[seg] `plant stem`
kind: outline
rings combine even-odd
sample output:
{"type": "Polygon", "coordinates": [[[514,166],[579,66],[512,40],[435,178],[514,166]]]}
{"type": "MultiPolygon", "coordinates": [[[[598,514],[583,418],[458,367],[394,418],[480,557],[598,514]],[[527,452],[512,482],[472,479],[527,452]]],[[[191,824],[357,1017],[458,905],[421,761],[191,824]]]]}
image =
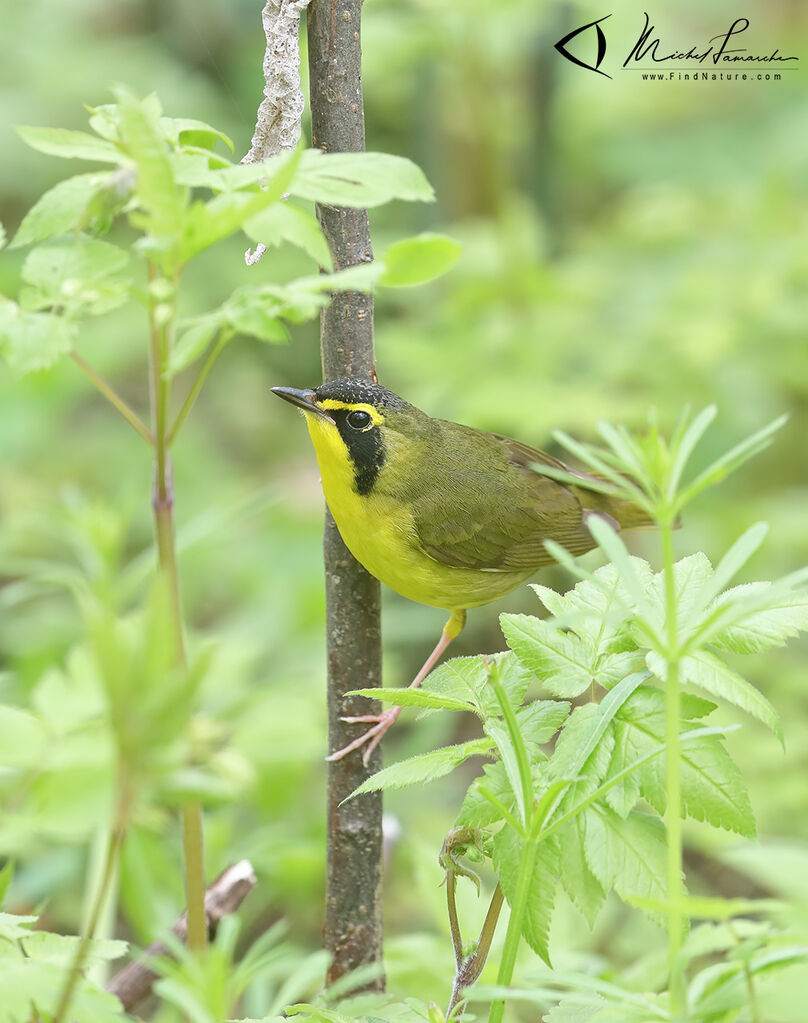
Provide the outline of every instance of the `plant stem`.
{"type": "Polygon", "coordinates": [[[69,353],[74,362],[78,365],[94,384],[98,390],[115,408],[121,415],[150,445],[154,445],[154,438],[152,433],[140,418],[106,380],[97,373],[74,349],[69,353]]]}
{"type": "Polygon", "coordinates": [[[665,610],[667,630],[666,719],[666,800],[668,936],[669,984],[673,1016],[682,1012],[684,999],[679,967],[679,955],[682,939],[682,916],[680,906],[683,864],[681,810],[680,750],[681,696],[679,678],[679,645],[672,526],[670,519],[660,522],[665,590],[665,610]]]}
{"type": "Polygon", "coordinates": [[[86,928],[80,940],[72,962],[53,1017],[53,1023],[64,1023],[69,1007],[82,973],[90,946],[96,931],[116,869],[120,849],[125,833],[129,807],[128,787],[121,785],[118,797],[113,825],[110,831],[101,877],[90,912],[86,928]]]}
{"type": "MultiPolygon", "coordinates": [[[[515,894],[511,906],[511,912],[497,978],[497,986],[506,987],[511,983],[519,947],[522,937],[522,927],[532,875],[533,875],[538,847],[538,842],[531,834],[525,843],[519,868],[515,894]]],[[[500,999],[492,1002],[489,1015],[488,1023],[500,1023],[503,1017],[505,1004],[504,1000],[500,999]]]]}
{"type": "Polygon", "coordinates": [[[222,331],[218,340],[208,354],[168,434],[166,443],[170,447],[195,402],[198,395],[214,363],[232,335],[226,331],[222,331]]]}
{"type": "MultiPolygon", "coordinates": [[[[454,1008],[462,999],[462,991],[478,979],[486,963],[504,899],[501,887],[498,883],[494,891],[474,952],[464,959],[462,955],[462,943],[454,903],[454,889],[449,904],[450,925],[452,929],[453,946],[455,950],[456,970],[450,1002],[445,1016],[448,1022],[454,1008]],[[454,908],[454,923],[452,923],[454,908]]],[[[447,877],[447,900],[449,883],[456,880],[454,875],[450,873],[447,877]]]]}
{"type": "MultiPolygon", "coordinates": [[[[173,303],[170,317],[157,322],[153,305],[149,309],[150,332],[150,389],[155,441],[155,470],[152,502],[154,513],[159,566],[168,581],[176,663],[182,667],[186,664],[182,611],[177,563],[173,515],[174,499],[171,462],[168,451],[167,422],[171,382],[165,375],[171,344],[174,319],[173,303]]],[[[192,799],[185,802],[182,810],[185,881],[188,921],[188,946],[195,951],[204,949],[207,939],[207,925],[204,905],[205,891],[204,876],[202,812],[199,800],[192,799]]],[[[155,268],[149,267],[150,281],[155,277],[155,268]]]]}

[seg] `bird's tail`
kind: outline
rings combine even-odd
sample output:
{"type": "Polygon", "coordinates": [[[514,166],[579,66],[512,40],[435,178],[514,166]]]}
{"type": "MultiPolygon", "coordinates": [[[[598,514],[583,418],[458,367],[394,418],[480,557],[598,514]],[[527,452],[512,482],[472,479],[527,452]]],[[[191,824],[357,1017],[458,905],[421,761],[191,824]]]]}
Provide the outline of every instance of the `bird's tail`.
{"type": "Polygon", "coordinates": [[[585,515],[598,515],[605,518],[621,529],[629,529],[653,526],[654,522],[648,514],[631,501],[581,488],[577,492],[585,511],[585,515]]]}

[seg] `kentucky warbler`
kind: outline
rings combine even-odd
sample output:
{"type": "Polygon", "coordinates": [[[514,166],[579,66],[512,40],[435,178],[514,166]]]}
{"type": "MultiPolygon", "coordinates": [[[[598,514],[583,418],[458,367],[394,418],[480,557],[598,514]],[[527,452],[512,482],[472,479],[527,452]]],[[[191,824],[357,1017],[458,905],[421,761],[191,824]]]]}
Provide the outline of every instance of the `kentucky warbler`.
{"type": "MultiPolygon", "coordinates": [[[[508,593],[552,560],[543,542],[552,539],[576,556],[595,547],[586,522],[592,514],[606,518],[615,528],[649,524],[646,515],[632,504],[585,489],[587,477],[545,453],[504,436],[433,418],[382,386],[358,379],[347,378],[325,383],[313,391],[275,386],[273,392],[303,411],[319,464],[325,498],[344,542],[355,558],[375,577],[410,600],[452,611],[438,643],[410,686],[417,688],[464,626],[467,609],[484,605],[508,593]],[[582,479],[581,488],[546,477],[532,468],[535,462],[573,473],[582,479]]],[[[365,761],[402,709],[394,706],[380,715],[344,719],[373,725],[362,736],[327,758],[334,761],[365,744],[365,761]]]]}

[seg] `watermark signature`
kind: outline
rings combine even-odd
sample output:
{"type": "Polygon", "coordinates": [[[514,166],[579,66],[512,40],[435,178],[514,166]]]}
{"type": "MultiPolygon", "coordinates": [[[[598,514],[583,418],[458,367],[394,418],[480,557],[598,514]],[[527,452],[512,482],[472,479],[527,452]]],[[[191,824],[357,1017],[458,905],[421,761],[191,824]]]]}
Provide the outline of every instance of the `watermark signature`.
{"type": "MultiPolygon", "coordinates": [[[[740,44],[748,40],[747,33],[751,25],[749,17],[738,17],[724,30],[701,42],[694,43],[686,47],[666,44],[647,13],[643,12],[645,22],[635,41],[630,47],[618,71],[641,71],[643,80],[752,81],[781,80],[780,70],[795,70],[799,64],[799,56],[780,53],[780,48],[758,49],[740,44]]],[[[613,76],[601,67],[606,56],[607,42],[602,23],[610,18],[611,13],[571,31],[555,44],[555,48],[564,58],[581,68],[609,78],[613,76]],[[595,48],[594,59],[590,62],[584,59],[580,48],[591,50],[594,42],[595,48]],[[576,53],[570,52],[569,45],[577,41],[576,53]]]]}

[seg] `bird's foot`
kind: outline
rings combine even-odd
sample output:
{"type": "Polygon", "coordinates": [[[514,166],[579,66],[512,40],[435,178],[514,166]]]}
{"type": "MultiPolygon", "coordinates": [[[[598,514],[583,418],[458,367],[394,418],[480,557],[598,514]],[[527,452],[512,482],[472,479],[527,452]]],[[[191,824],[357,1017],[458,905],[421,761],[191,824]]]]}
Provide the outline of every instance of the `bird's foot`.
{"type": "Polygon", "coordinates": [[[350,743],[343,748],[329,755],[325,760],[332,762],[342,759],[348,754],[364,745],[363,756],[363,762],[367,764],[372,753],[384,735],[396,720],[402,708],[397,705],[378,715],[366,715],[340,718],[347,723],[371,723],[373,726],[355,740],[350,743]]]}

